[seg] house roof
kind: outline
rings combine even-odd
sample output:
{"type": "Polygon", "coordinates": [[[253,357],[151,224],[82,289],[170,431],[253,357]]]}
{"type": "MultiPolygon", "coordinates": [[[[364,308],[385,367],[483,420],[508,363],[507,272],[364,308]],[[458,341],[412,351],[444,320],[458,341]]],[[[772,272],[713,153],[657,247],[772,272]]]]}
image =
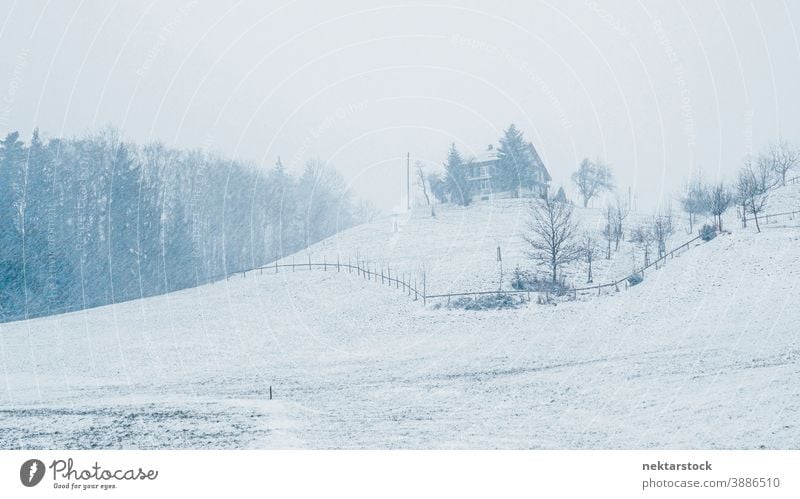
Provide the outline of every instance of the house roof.
{"type": "MultiPolygon", "coordinates": [[[[495,162],[498,160],[497,151],[494,147],[493,149],[484,150],[471,157],[471,161],[474,166],[478,166],[487,165],[495,162]]],[[[532,143],[529,143],[531,152],[533,157],[533,167],[543,170],[546,181],[551,181],[552,178],[548,170],[542,161],[535,147],[532,143]]]]}

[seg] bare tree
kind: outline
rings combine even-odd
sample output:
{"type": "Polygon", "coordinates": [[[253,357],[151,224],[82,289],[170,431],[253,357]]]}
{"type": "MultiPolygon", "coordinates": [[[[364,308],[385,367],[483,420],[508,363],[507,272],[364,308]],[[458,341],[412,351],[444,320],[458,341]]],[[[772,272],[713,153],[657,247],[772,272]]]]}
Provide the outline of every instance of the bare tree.
{"type": "Polygon", "coordinates": [[[646,225],[641,225],[631,231],[631,241],[635,243],[638,248],[644,252],[644,266],[648,266],[650,263],[650,255],[652,246],[654,242],[654,236],[650,227],[646,225]]]}
{"type": "Polygon", "coordinates": [[[737,186],[737,199],[743,208],[743,218],[746,224],[746,215],[748,210],[753,214],[758,233],[760,230],[758,215],[764,211],[769,196],[769,192],[775,185],[771,160],[765,155],[760,155],[755,164],[748,160],[740,171],[737,186]]]}
{"type": "Polygon", "coordinates": [[[674,232],[671,210],[667,210],[666,213],[659,211],[653,218],[651,225],[651,232],[654,240],[657,244],[658,256],[659,259],[663,257],[666,253],[666,244],[668,239],[674,232]]]}
{"type": "Polygon", "coordinates": [[[531,201],[530,206],[530,215],[527,224],[527,231],[522,238],[530,245],[530,249],[527,253],[528,257],[549,269],[551,273],[552,282],[556,283],[558,278],[558,271],[560,267],[575,260],[580,257],[580,248],[577,239],[578,224],[573,220],[573,206],[569,203],[559,203],[548,197],[541,200],[531,201]]]}
{"type": "Polygon", "coordinates": [[[615,251],[619,251],[620,243],[624,236],[624,223],[630,213],[630,206],[618,196],[616,200],[613,212],[614,222],[615,251]]]}
{"type": "Polygon", "coordinates": [[[606,251],[606,259],[610,261],[611,255],[611,246],[616,237],[615,208],[608,204],[605,211],[605,224],[602,231],[602,238],[607,242],[606,251]]]}
{"type": "Polygon", "coordinates": [[[722,231],[723,227],[722,216],[728,209],[731,205],[733,201],[733,193],[730,187],[725,184],[723,180],[708,188],[708,198],[707,203],[709,211],[713,217],[717,231],[722,231]]]}
{"type": "Polygon", "coordinates": [[[593,263],[598,247],[598,238],[593,232],[584,232],[581,237],[580,246],[580,252],[588,266],[588,270],[587,283],[593,283],[593,263]]]}
{"type": "MultiPolygon", "coordinates": [[[[424,173],[423,166],[421,162],[417,161],[415,164],[416,182],[420,188],[425,199],[427,206],[430,206],[431,210],[431,216],[434,217],[436,216],[435,210],[435,206],[431,202],[430,197],[428,193],[428,183],[430,182],[430,178],[424,173]]],[[[433,191],[433,187],[431,184],[431,188],[433,191]]]]}
{"type": "Polygon", "coordinates": [[[707,188],[702,180],[702,176],[698,173],[694,178],[686,183],[684,194],[680,197],[680,202],[684,212],[687,213],[689,222],[689,233],[692,233],[695,222],[698,215],[702,215],[708,212],[708,204],[707,206],[708,195],[707,188]]]}
{"type": "Polygon", "coordinates": [[[774,174],[781,179],[781,184],[785,186],[787,173],[796,167],[800,161],[800,151],[792,146],[785,140],[780,140],[770,146],[766,155],[767,159],[774,174]]]}
{"type": "Polygon", "coordinates": [[[593,162],[586,158],[582,160],[578,169],[572,174],[571,179],[576,186],[583,199],[583,205],[586,209],[590,200],[604,191],[612,191],[615,187],[613,174],[609,166],[598,160],[593,162]]]}

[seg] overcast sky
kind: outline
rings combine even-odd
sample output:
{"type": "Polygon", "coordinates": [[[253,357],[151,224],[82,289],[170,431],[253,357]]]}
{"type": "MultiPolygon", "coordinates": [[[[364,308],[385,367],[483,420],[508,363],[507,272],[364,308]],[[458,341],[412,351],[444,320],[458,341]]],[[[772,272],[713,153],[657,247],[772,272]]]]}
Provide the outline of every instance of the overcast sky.
{"type": "Polygon", "coordinates": [[[59,1],[3,0],[0,16],[0,134],[18,129],[27,140],[34,125],[48,137],[80,135],[111,123],[122,130],[127,139],[141,143],[156,139],[180,147],[202,147],[270,167],[279,155],[287,166],[298,171],[307,158],[320,158],[339,169],[356,192],[388,210],[402,202],[406,152],[431,167],[440,166],[452,141],[467,155],[482,151],[514,122],[536,146],[555,182],[573,193],[568,176],[583,157],[601,157],[613,166],[623,191],[632,186],[643,208],[648,200],[671,195],[693,169],[702,168],[706,177],[732,176],[745,156],[781,136],[800,144],[800,25],[800,3],[784,1],[534,1],[494,2],[258,1],[59,1]]]}

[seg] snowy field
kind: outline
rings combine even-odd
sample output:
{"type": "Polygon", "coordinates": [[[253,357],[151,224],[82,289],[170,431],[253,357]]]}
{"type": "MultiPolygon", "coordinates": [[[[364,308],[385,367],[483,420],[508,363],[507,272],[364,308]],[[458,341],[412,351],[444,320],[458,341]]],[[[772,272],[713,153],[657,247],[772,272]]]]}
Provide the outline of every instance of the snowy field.
{"type": "MultiPolygon", "coordinates": [[[[733,232],[684,252],[631,290],[550,306],[531,305],[515,310],[473,312],[426,308],[396,290],[346,273],[306,271],[254,274],[172,294],[31,321],[0,324],[0,448],[785,448],[800,449],[800,228],[797,221],[772,224],[756,235],[755,229],[739,229],[731,218],[727,223],[733,232]]],[[[509,202],[442,211],[435,221],[418,214],[398,222],[397,233],[390,218],[352,229],[311,249],[313,256],[359,255],[402,271],[428,268],[429,292],[483,287],[496,273],[493,248],[501,244],[508,267],[524,262],[518,235],[524,219],[519,205],[509,202]]],[[[629,270],[630,260],[622,250],[616,260],[601,265],[596,282],[629,270]]],[[[692,237],[679,232],[675,242],[692,237]]]]}

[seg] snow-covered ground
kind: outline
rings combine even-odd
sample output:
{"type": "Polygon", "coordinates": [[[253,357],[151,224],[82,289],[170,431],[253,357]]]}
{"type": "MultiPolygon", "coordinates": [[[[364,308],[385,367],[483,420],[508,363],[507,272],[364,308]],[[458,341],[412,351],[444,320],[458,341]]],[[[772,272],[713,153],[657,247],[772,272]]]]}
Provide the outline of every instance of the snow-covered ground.
{"type": "MultiPolygon", "coordinates": [[[[800,225],[797,220],[769,225],[758,235],[753,228],[739,229],[732,217],[726,224],[734,231],[682,253],[631,290],[551,306],[529,305],[520,309],[477,312],[426,308],[397,291],[346,273],[311,271],[255,274],[167,295],[36,320],[0,324],[0,448],[630,448],[800,448],[800,250],[800,225]]],[[[508,266],[524,262],[519,234],[524,218],[513,202],[441,211],[435,221],[419,215],[399,221],[396,233],[391,219],[356,228],[312,248],[312,255],[355,255],[390,263],[398,271],[428,268],[430,291],[484,287],[484,279],[496,276],[495,248],[500,243],[508,266]]],[[[609,274],[630,269],[627,256],[608,262],[609,274]]]]}
{"type": "MultiPolygon", "coordinates": [[[[355,227],[314,245],[305,252],[283,259],[280,263],[301,265],[311,257],[312,262],[361,261],[378,270],[390,268],[393,276],[397,272],[416,279],[421,288],[423,269],[426,275],[428,294],[494,290],[498,289],[501,269],[497,259],[497,247],[501,248],[504,289],[509,289],[513,271],[518,265],[521,269],[534,270],[535,266],[525,254],[530,248],[523,238],[530,210],[530,199],[501,199],[491,202],[479,202],[467,207],[445,205],[436,207],[436,217],[431,217],[428,207],[420,207],[407,214],[385,217],[375,222],[355,227]]],[[[607,283],[629,275],[634,265],[631,251],[635,246],[623,239],[617,252],[612,246],[612,259],[606,260],[606,243],[600,235],[606,221],[601,210],[575,207],[575,218],[579,223],[580,232],[592,232],[597,240],[598,247],[593,266],[594,284],[607,283]]],[[[587,285],[587,265],[581,260],[563,269],[566,280],[578,287],[587,285]]],[[[687,234],[688,225],[677,212],[675,218],[676,233],[670,238],[669,249],[693,238],[696,234],[687,234]]],[[[626,230],[653,218],[650,214],[630,213],[625,223],[626,230]]],[[[636,267],[643,266],[643,257],[637,250],[636,267]]],[[[549,271],[540,268],[541,276],[546,277],[549,271]]]]}

